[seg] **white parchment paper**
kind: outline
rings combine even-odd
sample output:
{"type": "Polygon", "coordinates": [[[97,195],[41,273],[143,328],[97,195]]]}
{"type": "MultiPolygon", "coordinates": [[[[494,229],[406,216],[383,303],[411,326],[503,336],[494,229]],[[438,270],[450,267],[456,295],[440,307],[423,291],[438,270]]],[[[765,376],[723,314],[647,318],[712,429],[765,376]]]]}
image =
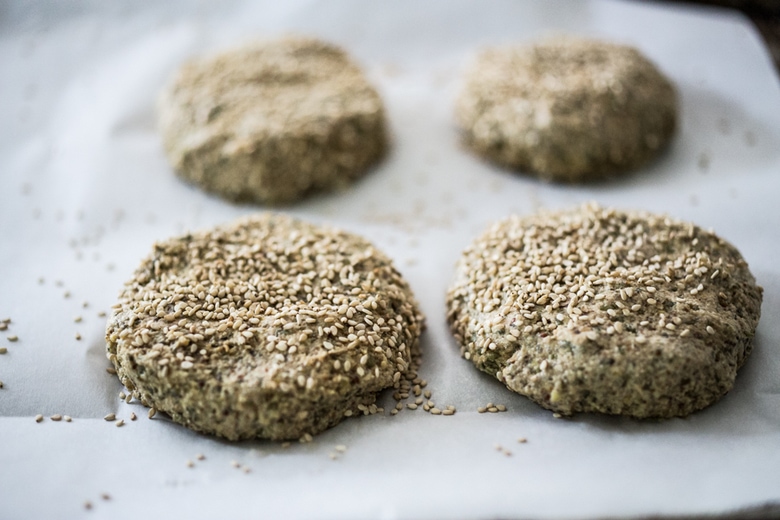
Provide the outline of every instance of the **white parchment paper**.
{"type": "Polygon", "coordinates": [[[725,11],[614,1],[417,1],[131,2],[5,2],[0,6],[0,317],[13,319],[0,341],[8,350],[0,363],[0,518],[581,518],[722,513],[780,501],[780,213],[780,84],[760,40],[746,21],[725,11]],[[187,57],[252,39],[290,32],[317,35],[345,46],[363,66],[387,103],[393,138],[393,151],[384,163],[346,192],[318,196],[281,210],[315,222],[327,222],[367,236],[394,259],[417,293],[428,319],[422,371],[438,405],[454,404],[459,412],[451,418],[413,412],[348,420],[305,445],[250,442],[235,444],[195,434],[161,417],[149,421],[141,404],[119,402],[120,383],[106,372],[101,311],[109,310],[122,284],[156,240],[225,222],[264,208],[232,205],[203,193],[174,177],[164,158],[154,122],[154,98],[169,74],[187,57]],[[739,375],[734,390],[719,403],[688,418],[654,422],[582,415],[562,421],[462,361],[445,325],[444,295],[458,254],[490,221],[515,213],[570,206],[591,200],[614,206],[664,212],[714,230],[740,248],[766,293],[753,353],[739,375]],[[461,69],[480,46],[535,39],[553,31],[599,37],[637,45],[678,85],[683,117],[673,145],[657,162],[624,180],[587,187],[549,185],[487,165],[460,148],[450,109],[461,69]],[[478,414],[476,408],[489,402],[507,404],[506,414],[478,414]],[[110,411],[128,423],[120,429],[101,418],[110,411]],[[51,422],[51,414],[70,414],[74,422],[51,422]],[[336,461],[328,457],[340,443],[348,448],[336,461]],[[507,457],[493,448],[497,443],[513,453],[507,457]]]}

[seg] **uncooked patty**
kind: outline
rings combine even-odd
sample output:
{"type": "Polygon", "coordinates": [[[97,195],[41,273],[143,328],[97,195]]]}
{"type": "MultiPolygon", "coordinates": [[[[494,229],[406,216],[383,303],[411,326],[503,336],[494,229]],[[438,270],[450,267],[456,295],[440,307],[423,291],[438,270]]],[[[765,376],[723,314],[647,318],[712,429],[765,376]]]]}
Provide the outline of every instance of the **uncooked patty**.
{"type": "Polygon", "coordinates": [[[465,75],[464,84],[456,103],[456,117],[466,144],[477,153],[501,165],[535,174],[545,180],[574,182],[598,179],[627,172],[642,166],[661,152],[673,135],[677,117],[676,93],[671,83],[653,64],[634,48],[597,41],[572,38],[556,38],[534,45],[497,47],[482,52],[465,75]]]}
{"type": "Polygon", "coordinates": [[[106,328],[107,354],[122,382],[142,403],[168,413],[175,421],[200,432],[218,435],[233,440],[250,438],[295,439],[324,430],[348,416],[375,411],[375,394],[401,380],[416,355],[423,319],[411,290],[388,258],[361,237],[273,214],[244,219],[206,232],[191,234],[157,244],[125,286],[106,328]]]}
{"type": "Polygon", "coordinates": [[[302,38],[287,38],[255,43],[213,56],[190,61],[177,72],[162,94],[158,104],[159,124],[168,158],[179,175],[206,190],[228,199],[272,203],[288,203],[313,191],[341,187],[362,174],[384,154],[387,144],[383,103],[374,88],[370,86],[359,69],[340,48],[317,40],[302,38]]]}
{"type": "Polygon", "coordinates": [[[509,218],[494,224],[464,252],[448,295],[448,320],[463,356],[513,390],[558,413],[595,412],[633,416],[639,418],[684,416],[714,403],[732,388],[737,371],[750,353],[763,296],[740,253],[726,241],[692,224],[646,213],[623,212],[591,205],[564,212],[509,218]]]}

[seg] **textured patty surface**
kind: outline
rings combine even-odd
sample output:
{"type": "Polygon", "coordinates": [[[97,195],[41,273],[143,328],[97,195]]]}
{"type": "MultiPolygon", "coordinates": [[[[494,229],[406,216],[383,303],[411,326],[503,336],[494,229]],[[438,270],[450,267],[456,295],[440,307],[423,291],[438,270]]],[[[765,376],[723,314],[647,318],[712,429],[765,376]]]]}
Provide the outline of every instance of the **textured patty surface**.
{"type": "Polygon", "coordinates": [[[738,370],[749,354],[759,318],[762,294],[740,253],[731,244],[694,225],[657,215],[619,211],[591,205],[568,211],[509,218],[494,224],[466,249],[457,266],[456,277],[448,293],[448,320],[463,356],[513,390],[558,413],[595,412],[633,416],[638,418],[684,416],[714,403],[731,389],[738,370]]]}
{"type": "Polygon", "coordinates": [[[348,416],[373,412],[377,392],[398,382],[409,368],[418,350],[423,317],[407,284],[385,256],[364,239],[348,233],[276,215],[265,215],[241,220],[227,226],[158,243],[124,287],[106,328],[107,354],[123,384],[146,405],[168,413],[177,422],[196,430],[236,440],[248,438],[293,439],[322,431],[348,416]]]}
{"type": "Polygon", "coordinates": [[[341,187],[361,175],[384,154],[387,146],[383,105],[375,89],[369,85],[360,70],[340,48],[317,40],[302,38],[286,38],[255,43],[213,56],[193,60],[181,67],[164,90],[158,102],[159,125],[169,160],[179,175],[204,189],[229,199],[273,203],[291,202],[313,191],[341,187]]]}
{"type": "Polygon", "coordinates": [[[532,173],[546,180],[569,182],[592,180],[623,173],[640,167],[658,154],[673,136],[677,117],[677,99],[673,86],[655,66],[634,48],[604,42],[571,38],[554,38],[535,45],[498,47],[482,52],[465,75],[463,87],[456,102],[456,118],[462,130],[465,143],[479,154],[504,166],[532,173]]]}

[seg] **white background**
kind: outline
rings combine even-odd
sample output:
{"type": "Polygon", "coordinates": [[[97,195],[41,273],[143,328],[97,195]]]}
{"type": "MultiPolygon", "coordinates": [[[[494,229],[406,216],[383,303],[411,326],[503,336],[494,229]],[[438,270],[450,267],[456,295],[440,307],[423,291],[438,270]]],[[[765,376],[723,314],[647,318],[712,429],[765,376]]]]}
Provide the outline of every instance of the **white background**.
{"type": "Polygon", "coordinates": [[[215,518],[568,518],[719,513],[780,500],[780,243],[778,239],[780,180],[780,88],[766,52],[748,22],[725,11],[612,1],[344,1],[312,2],[21,2],[0,4],[0,317],[14,320],[0,340],[8,349],[0,364],[0,518],[215,518]],[[419,298],[427,318],[422,371],[438,405],[454,404],[459,410],[452,418],[413,412],[348,420],[304,445],[261,442],[230,443],[191,432],[161,417],[149,422],[143,406],[118,402],[119,382],[105,372],[104,312],[155,240],[225,222],[264,208],[234,205],[204,194],[176,178],[166,163],[155,128],[154,99],[169,74],[187,57],[255,38],[290,32],[317,35],[344,46],[363,66],[387,104],[394,145],[387,160],[346,192],[320,195],[281,211],[364,234],[395,260],[419,298]],[[444,295],[458,254],[490,221],[514,213],[572,206],[592,199],[604,205],[664,212],[712,229],[739,247],[766,293],[753,354],[739,374],[734,390],[717,404],[688,418],[657,422],[582,415],[560,420],[462,361],[445,325],[444,295]],[[529,41],[552,31],[594,36],[636,45],[668,74],[679,88],[682,116],[679,130],[669,150],[657,162],[623,180],[583,187],[550,185],[488,165],[460,148],[451,109],[462,68],[482,45],[529,41]],[[508,413],[478,415],[476,408],[490,401],[507,404],[508,413]],[[101,419],[110,411],[129,422],[121,429],[101,419]],[[336,462],[327,457],[338,443],[349,448],[336,462]],[[200,452],[208,458],[190,469],[184,463],[200,452]],[[54,413],[73,416],[71,424],[47,420],[54,413]],[[230,466],[233,459],[251,468],[249,475],[230,466]],[[498,442],[514,454],[507,458],[493,448],[498,442]],[[48,418],[38,425],[32,418],[40,412],[48,418]]]}

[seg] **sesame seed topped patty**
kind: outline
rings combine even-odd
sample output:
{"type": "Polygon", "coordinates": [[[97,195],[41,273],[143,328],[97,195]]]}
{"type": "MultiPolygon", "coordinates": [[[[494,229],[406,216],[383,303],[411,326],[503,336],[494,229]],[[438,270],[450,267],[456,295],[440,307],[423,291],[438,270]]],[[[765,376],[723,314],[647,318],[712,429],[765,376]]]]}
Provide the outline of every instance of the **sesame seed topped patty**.
{"type": "Polygon", "coordinates": [[[455,112],[466,145],[479,154],[503,166],[532,173],[546,180],[565,182],[586,181],[623,173],[640,167],[659,154],[674,133],[677,116],[676,92],[670,81],[636,49],[627,46],[569,37],[548,39],[534,45],[514,45],[484,50],[465,74],[463,87],[456,102],[455,112]]]}
{"type": "Polygon", "coordinates": [[[252,43],[220,54],[192,60],[181,67],[164,90],[158,103],[159,125],[168,159],[179,175],[206,190],[231,200],[245,200],[266,203],[286,203],[299,199],[310,192],[341,187],[361,175],[383,155],[387,146],[384,107],[376,91],[345,52],[336,46],[310,38],[289,37],[252,43]]]}
{"type": "Polygon", "coordinates": [[[364,239],[348,233],[276,215],[267,214],[243,219],[223,227],[158,243],[124,287],[106,327],[107,354],[123,384],[146,405],[169,414],[177,422],[196,430],[234,440],[247,438],[292,439],[322,431],[349,416],[371,408],[379,391],[396,383],[410,370],[418,350],[423,319],[411,290],[388,258],[364,239]]]}
{"type": "Polygon", "coordinates": [[[752,341],[760,316],[762,293],[741,255],[732,245],[695,225],[652,214],[625,212],[588,205],[573,210],[509,218],[494,224],[463,253],[447,298],[449,324],[464,357],[514,390],[556,413],[597,412],[642,418],[684,416],[712,404],[732,388],[736,374],[752,349],[752,341]]]}

